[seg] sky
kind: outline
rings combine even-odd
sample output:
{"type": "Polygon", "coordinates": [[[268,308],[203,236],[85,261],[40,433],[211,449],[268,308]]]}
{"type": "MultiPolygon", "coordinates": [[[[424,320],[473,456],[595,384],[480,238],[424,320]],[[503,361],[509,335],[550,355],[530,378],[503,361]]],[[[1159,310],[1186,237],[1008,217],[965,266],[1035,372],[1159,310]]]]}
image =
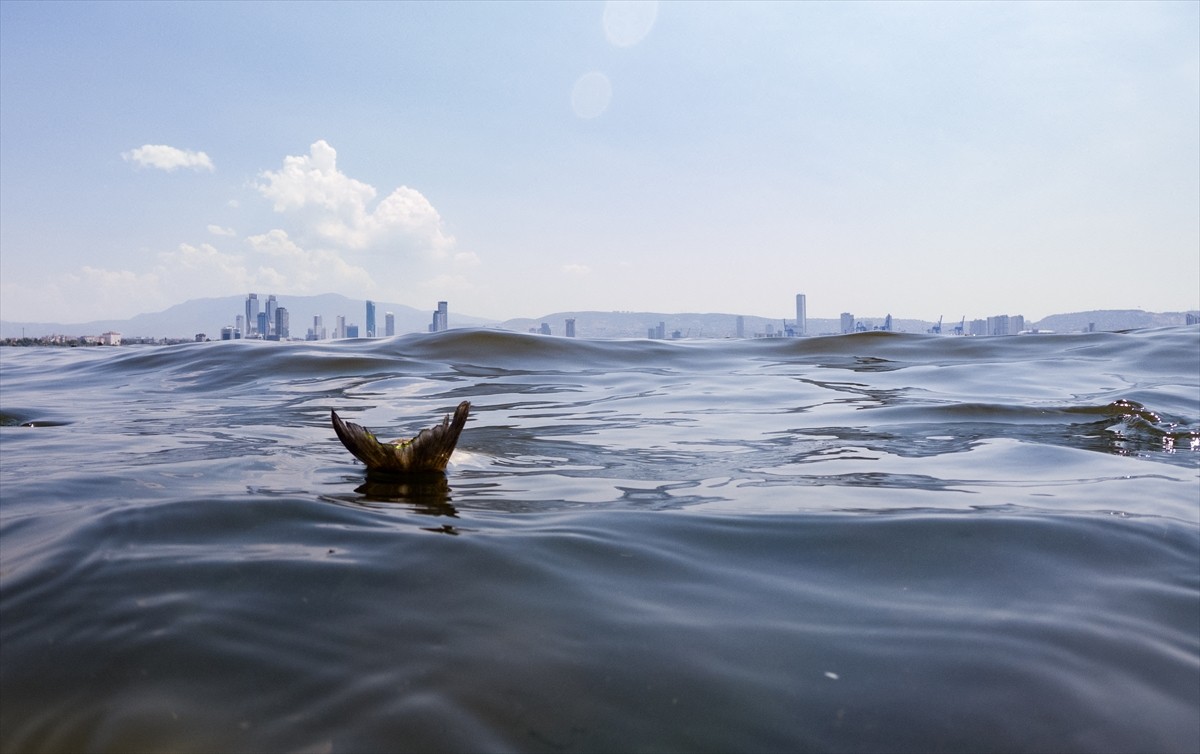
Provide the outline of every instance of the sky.
{"type": "Polygon", "coordinates": [[[0,4],[0,319],[77,323],[154,312],[190,299],[257,292],[282,296],[335,293],[432,309],[440,299],[461,313],[501,320],[567,311],[719,312],[791,318],[797,293],[806,293],[809,317],[893,315],[927,319],[1132,308],[1169,312],[1200,308],[1200,2],[903,3],[837,2],[50,3],[3,0],[0,4]]]}

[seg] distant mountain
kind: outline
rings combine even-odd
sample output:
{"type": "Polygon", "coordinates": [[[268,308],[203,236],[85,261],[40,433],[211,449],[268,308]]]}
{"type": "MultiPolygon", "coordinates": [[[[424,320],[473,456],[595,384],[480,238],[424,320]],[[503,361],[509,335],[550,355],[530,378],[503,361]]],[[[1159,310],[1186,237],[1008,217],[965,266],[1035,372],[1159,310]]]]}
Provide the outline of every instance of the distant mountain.
{"type": "MultiPolygon", "coordinates": [[[[1188,312],[1177,312],[1155,313],[1138,310],[1097,310],[1092,311],[1050,315],[1037,322],[1035,327],[1040,330],[1051,330],[1057,332],[1084,332],[1089,330],[1089,326],[1096,331],[1111,331],[1185,325],[1188,312]]],[[[1195,315],[1200,313],[1195,310],[1189,313],[1195,315]]]]}
{"type": "MultiPolygon", "coordinates": [[[[116,331],[127,337],[170,338],[190,338],[202,332],[212,339],[218,338],[221,327],[235,324],[237,315],[244,313],[245,294],[225,297],[197,299],[173,306],[161,312],[141,314],[125,320],[100,320],[74,324],[0,321],[0,338],[41,337],[48,335],[96,335],[108,331],[116,331]]],[[[316,315],[322,316],[324,326],[332,333],[339,315],[345,316],[347,324],[359,324],[361,334],[365,335],[365,299],[353,299],[337,294],[324,294],[315,296],[276,296],[279,306],[287,308],[292,337],[303,338],[316,315]]],[[[376,301],[376,329],[381,336],[384,330],[386,311],[395,314],[396,333],[426,332],[433,313],[401,304],[376,301]]],[[[461,314],[451,310],[449,318],[452,327],[490,325],[495,321],[461,314]]],[[[267,294],[260,294],[260,311],[265,304],[267,294]]]]}

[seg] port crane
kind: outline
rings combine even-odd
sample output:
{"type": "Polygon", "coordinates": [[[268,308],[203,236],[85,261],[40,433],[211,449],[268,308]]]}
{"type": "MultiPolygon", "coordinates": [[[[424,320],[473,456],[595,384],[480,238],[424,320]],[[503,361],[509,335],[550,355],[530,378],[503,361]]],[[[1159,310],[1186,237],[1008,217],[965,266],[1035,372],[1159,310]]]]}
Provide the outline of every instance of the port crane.
{"type": "Polygon", "coordinates": [[[942,323],[944,315],[939,315],[939,319],[937,324],[930,328],[928,332],[934,334],[942,334],[942,323]]]}

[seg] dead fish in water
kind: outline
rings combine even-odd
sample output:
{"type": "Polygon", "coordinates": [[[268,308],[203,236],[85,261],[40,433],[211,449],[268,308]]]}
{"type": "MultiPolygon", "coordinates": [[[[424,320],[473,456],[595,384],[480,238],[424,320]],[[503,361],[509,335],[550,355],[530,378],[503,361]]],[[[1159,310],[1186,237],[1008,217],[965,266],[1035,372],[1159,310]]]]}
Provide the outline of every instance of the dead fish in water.
{"type": "Polygon", "coordinates": [[[448,414],[440,424],[423,430],[411,439],[382,442],[369,430],[357,424],[342,420],[335,411],[331,411],[332,423],[339,438],[348,450],[367,466],[368,471],[396,474],[427,472],[443,472],[454,450],[468,416],[470,404],[467,400],[457,406],[452,418],[448,414]]]}

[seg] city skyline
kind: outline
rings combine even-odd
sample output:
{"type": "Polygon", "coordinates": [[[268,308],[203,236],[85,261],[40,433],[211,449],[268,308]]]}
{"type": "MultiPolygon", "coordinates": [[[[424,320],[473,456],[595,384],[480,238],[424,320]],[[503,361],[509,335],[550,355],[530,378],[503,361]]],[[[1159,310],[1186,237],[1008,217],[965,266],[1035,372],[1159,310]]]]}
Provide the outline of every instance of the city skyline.
{"type": "MultiPolygon", "coordinates": [[[[907,331],[895,326],[896,319],[889,311],[877,325],[877,317],[858,317],[849,311],[839,314],[837,329],[815,333],[808,333],[807,294],[798,292],[795,296],[795,318],[791,323],[785,318],[780,320],[778,330],[774,322],[761,318],[765,323],[763,331],[747,333],[745,329],[745,315],[708,315],[734,317],[732,332],[727,332],[719,337],[785,337],[789,338],[877,331],[907,331]]],[[[930,334],[964,336],[1007,336],[1040,332],[1037,328],[1026,329],[1026,318],[1019,314],[996,314],[983,318],[962,316],[957,324],[945,324],[943,316],[923,330],[930,334]]],[[[257,331],[244,332],[240,326],[244,316],[237,315],[238,326],[227,325],[220,328],[220,340],[251,338],[274,340],[302,339],[289,337],[288,308],[278,305],[276,296],[272,294],[266,299],[275,313],[276,326],[270,330],[265,330],[266,312],[258,314],[260,325],[257,331]]],[[[528,332],[546,335],[560,334],[569,338],[576,337],[577,315],[564,316],[560,332],[556,332],[548,320],[553,317],[543,317],[539,325],[527,327],[528,332]]],[[[679,328],[669,330],[663,320],[646,329],[646,339],[656,340],[693,337],[679,328]]],[[[425,331],[433,333],[449,329],[448,302],[440,300],[425,331]]],[[[338,314],[332,339],[356,338],[361,334],[357,323],[347,322],[345,315],[338,314]]],[[[375,328],[376,301],[364,300],[367,327],[361,336],[368,338],[380,337],[375,328]]],[[[313,315],[313,327],[309,328],[303,340],[312,341],[330,339],[323,325],[323,315],[313,315]]],[[[247,294],[244,305],[247,320],[255,310],[259,297],[255,291],[247,294]]],[[[394,313],[389,310],[386,314],[386,338],[396,335],[394,313]]],[[[1184,323],[1190,325],[1200,321],[1200,312],[1187,312],[1184,323]]],[[[1091,332],[1096,327],[1091,322],[1086,329],[1091,332]]],[[[201,340],[203,334],[197,334],[196,339],[201,340]]],[[[832,321],[818,318],[814,321],[832,321]]]]}
{"type": "Polygon", "coordinates": [[[283,297],[334,291],[361,300],[400,299],[430,312],[439,300],[469,302],[474,315],[499,320],[565,310],[718,310],[791,318],[794,291],[809,289],[808,319],[887,306],[921,317],[1019,310],[1032,321],[1056,311],[1104,309],[1189,310],[1200,303],[1200,3],[799,3],[301,4],[199,4],[34,3],[0,2],[0,319],[26,321],[120,319],[188,300],[270,290],[283,297]],[[1131,264],[1146,284],[1129,284],[1131,264]]]}
{"type": "MultiPolygon", "coordinates": [[[[240,313],[235,316],[234,323],[219,326],[219,340],[253,339],[276,340],[302,339],[290,337],[290,314],[287,308],[279,305],[276,294],[268,294],[264,311],[257,311],[260,299],[258,292],[248,292],[244,302],[244,314],[240,313]],[[257,322],[255,326],[247,327],[247,322],[257,322]]],[[[428,332],[438,332],[449,329],[448,301],[439,301],[437,307],[433,312],[428,332]]],[[[367,338],[380,337],[377,330],[377,309],[375,300],[367,299],[363,302],[365,306],[365,325],[363,336],[367,338]]],[[[359,328],[356,322],[348,322],[345,315],[337,314],[333,339],[341,339],[359,337],[359,328]]],[[[315,314],[303,340],[314,341],[330,339],[324,324],[324,314],[315,314]]],[[[385,314],[385,337],[395,336],[395,314],[388,310],[385,314]]],[[[206,334],[198,333],[194,339],[199,340],[206,334]]]]}
{"type": "MultiPolygon", "coordinates": [[[[584,331],[577,335],[588,338],[635,337],[661,338],[796,337],[796,320],[727,313],[599,311],[552,312],[539,318],[519,318],[503,321],[488,320],[456,313],[456,327],[481,327],[571,336],[579,324],[584,331]],[[633,325],[639,319],[647,325],[633,325]]],[[[90,344],[113,340],[136,344],[228,339],[243,335],[246,304],[260,296],[192,300],[157,313],[146,313],[128,321],[98,321],[77,327],[58,323],[28,323],[0,321],[0,342],[35,341],[51,345],[90,344]],[[235,325],[224,325],[217,333],[214,323],[228,320],[229,305],[214,310],[212,304],[236,300],[235,325]],[[192,324],[162,326],[197,307],[211,311],[209,315],[188,318],[192,324]]],[[[992,335],[1049,332],[1072,333],[1200,324],[1200,309],[1183,312],[1149,312],[1141,310],[1099,310],[1054,313],[1040,320],[1028,320],[1021,315],[993,315],[983,318],[915,319],[885,315],[864,317],[843,311],[844,319],[809,318],[809,335],[823,336],[874,330],[955,335],[992,335]]],[[[322,340],[361,335],[358,324],[339,314],[332,338],[324,323],[326,311],[352,311],[364,304],[342,296],[277,297],[276,330],[285,332],[284,340],[322,340]],[[314,322],[307,332],[291,333],[288,324],[295,316],[287,305],[294,301],[302,313],[300,320],[314,322]]],[[[424,317],[437,321],[441,312],[435,309],[430,317],[409,306],[392,302],[387,307],[399,307],[406,324],[398,329],[396,313],[385,312],[386,336],[430,332],[431,325],[419,323],[424,317]]]]}

